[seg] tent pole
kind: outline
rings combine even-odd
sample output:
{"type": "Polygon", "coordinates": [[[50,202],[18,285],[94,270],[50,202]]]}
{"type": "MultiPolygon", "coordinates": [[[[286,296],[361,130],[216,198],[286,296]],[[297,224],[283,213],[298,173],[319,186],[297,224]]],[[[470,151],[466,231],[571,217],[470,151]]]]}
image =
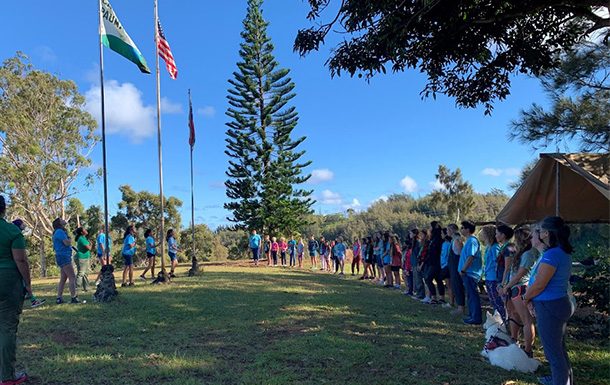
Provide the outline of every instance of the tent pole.
{"type": "Polygon", "coordinates": [[[560,216],[560,168],[559,162],[555,162],[555,170],[556,191],[556,195],[555,216],[560,216]]]}

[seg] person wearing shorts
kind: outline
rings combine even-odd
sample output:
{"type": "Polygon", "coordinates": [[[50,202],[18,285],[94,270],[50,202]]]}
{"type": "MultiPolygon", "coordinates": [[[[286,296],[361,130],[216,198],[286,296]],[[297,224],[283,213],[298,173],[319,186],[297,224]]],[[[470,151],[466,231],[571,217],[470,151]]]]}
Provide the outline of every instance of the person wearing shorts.
{"type": "Polygon", "coordinates": [[[389,232],[385,232],[382,239],[381,255],[382,263],[386,278],[384,287],[388,288],[393,287],[393,277],[391,269],[392,256],[391,255],[391,247],[390,236],[389,232]]]}
{"type": "Polygon", "coordinates": [[[147,265],[145,269],[140,276],[141,279],[146,280],[146,274],[150,269],[151,273],[151,278],[155,278],[154,270],[155,266],[156,251],[156,247],[155,240],[153,236],[152,229],[147,229],[144,234],[145,238],[146,251],[147,261],[147,265]]]}
{"type": "Polygon", "coordinates": [[[122,252],[124,263],[122,278],[122,287],[130,286],[134,286],[133,277],[133,258],[135,254],[136,248],[135,229],[133,225],[129,225],[126,229],[124,234],[124,238],[122,252]],[[129,283],[127,283],[127,277],[129,277],[129,283]]]}
{"type": "MultiPolygon", "coordinates": [[[[110,237],[107,238],[108,248],[108,259],[106,256],[106,235],[104,229],[100,229],[97,236],[96,241],[96,251],[97,259],[101,266],[112,263],[111,248],[112,241],[110,237]]],[[[96,279],[96,284],[101,278],[101,268],[96,279]]]]}
{"type": "Polygon", "coordinates": [[[319,245],[318,240],[317,242],[312,234],[308,243],[308,251],[311,261],[312,267],[310,268],[315,269],[317,268],[317,262],[316,258],[318,251],[319,245]]]}
{"type": "Polygon", "coordinates": [[[175,279],[175,269],[178,264],[177,254],[179,250],[174,234],[174,229],[169,229],[166,235],[166,239],[168,243],[168,254],[170,258],[171,267],[170,270],[170,277],[175,279]]]}
{"type": "Polygon", "coordinates": [[[57,265],[61,270],[57,293],[57,298],[56,303],[59,304],[63,303],[63,292],[67,279],[69,283],[69,289],[71,297],[71,303],[79,303],[76,292],[76,277],[72,263],[72,242],[68,235],[65,227],[67,223],[66,221],[60,218],[56,218],[52,224],[54,229],[53,236],[53,246],[55,253],[57,265]]]}

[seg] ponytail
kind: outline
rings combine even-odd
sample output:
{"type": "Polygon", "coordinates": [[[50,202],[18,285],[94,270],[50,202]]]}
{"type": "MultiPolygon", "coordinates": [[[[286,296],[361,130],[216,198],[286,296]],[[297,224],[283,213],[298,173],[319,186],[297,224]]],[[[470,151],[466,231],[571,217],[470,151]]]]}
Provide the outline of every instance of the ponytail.
{"type": "Polygon", "coordinates": [[[569,239],[570,235],[570,229],[565,223],[561,217],[553,217],[547,217],[543,220],[541,224],[541,228],[549,232],[548,247],[559,247],[565,252],[570,254],[574,251],[573,247],[570,243],[569,239]]]}

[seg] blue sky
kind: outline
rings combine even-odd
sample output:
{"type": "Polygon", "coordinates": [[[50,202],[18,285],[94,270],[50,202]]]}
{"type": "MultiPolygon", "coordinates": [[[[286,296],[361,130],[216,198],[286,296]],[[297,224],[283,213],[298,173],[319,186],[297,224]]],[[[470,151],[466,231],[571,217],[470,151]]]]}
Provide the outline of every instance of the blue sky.
{"type": "MultiPolygon", "coordinates": [[[[291,51],[297,28],[309,26],[306,16],[308,9],[306,2],[299,0],[266,0],[263,16],[271,23],[268,32],[274,42],[276,58],[283,67],[290,68],[297,94],[294,102],[301,118],[294,135],[307,135],[304,144],[314,177],[309,185],[318,201],[314,210],[324,213],[343,211],[348,207],[364,210],[374,199],[405,191],[416,196],[428,194],[434,186],[434,175],[439,164],[461,169],[476,191],[486,192],[496,187],[505,190],[525,164],[538,156],[530,147],[507,140],[509,122],[534,101],[545,105],[545,100],[537,80],[521,76],[514,78],[511,94],[506,101],[496,104],[492,117],[484,116],[483,110],[457,109],[453,101],[440,95],[437,99],[421,100],[419,93],[426,79],[416,71],[375,77],[368,83],[361,79],[345,77],[332,79],[324,64],[332,43],[303,59],[291,51]]],[[[190,222],[189,161],[187,117],[188,112],[187,89],[192,89],[197,137],[195,160],[196,221],[215,227],[226,222],[224,181],[227,164],[224,148],[228,81],[236,67],[242,22],[246,8],[246,1],[160,1],[160,18],[178,67],[178,80],[171,81],[162,63],[162,92],[164,112],[162,118],[165,193],[182,199],[184,224],[190,222]]],[[[34,66],[74,81],[89,101],[88,108],[95,114],[98,110],[99,76],[97,0],[61,0],[43,8],[40,2],[8,0],[3,5],[4,20],[0,27],[3,43],[0,47],[0,59],[5,60],[19,50],[29,55],[34,66]]],[[[155,113],[155,77],[140,73],[135,65],[113,52],[104,49],[107,104],[110,208],[114,212],[120,197],[117,186],[128,183],[138,190],[158,191],[155,113]]],[[[110,0],[115,12],[153,69],[155,60],[152,0],[110,0]]],[[[103,203],[101,180],[94,188],[83,192],[79,197],[86,205],[103,203]]],[[[101,165],[101,145],[92,153],[95,165],[101,165]]]]}

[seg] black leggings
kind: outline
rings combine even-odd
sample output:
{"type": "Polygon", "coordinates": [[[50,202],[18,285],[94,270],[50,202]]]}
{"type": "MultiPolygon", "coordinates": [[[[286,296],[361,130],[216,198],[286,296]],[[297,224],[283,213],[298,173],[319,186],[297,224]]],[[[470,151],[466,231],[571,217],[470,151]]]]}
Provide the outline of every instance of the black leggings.
{"type": "Polygon", "coordinates": [[[425,271],[424,278],[426,285],[428,288],[431,296],[436,296],[437,292],[433,281],[436,281],[436,285],[438,289],[438,293],[441,297],[445,295],[445,289],[444,284],[441,278],[441,271],[440,266],[429,266],[425,267],[425,271]]]}
{"type": "Polygon", "coordinates": [[[465,306],[465,298],[464,287],[463,282],[461,276],[458,271],[459,256],[451,253],[449,257],[450,282],[455,301],[458,306],[465,306]]]}
{"type": "Polygon", "coordinates": [[[271,251],[272,258],[273,260],[273,264],[276,265],[277,265],[277,253],[279,252],[275,251],[271,251]]]}

